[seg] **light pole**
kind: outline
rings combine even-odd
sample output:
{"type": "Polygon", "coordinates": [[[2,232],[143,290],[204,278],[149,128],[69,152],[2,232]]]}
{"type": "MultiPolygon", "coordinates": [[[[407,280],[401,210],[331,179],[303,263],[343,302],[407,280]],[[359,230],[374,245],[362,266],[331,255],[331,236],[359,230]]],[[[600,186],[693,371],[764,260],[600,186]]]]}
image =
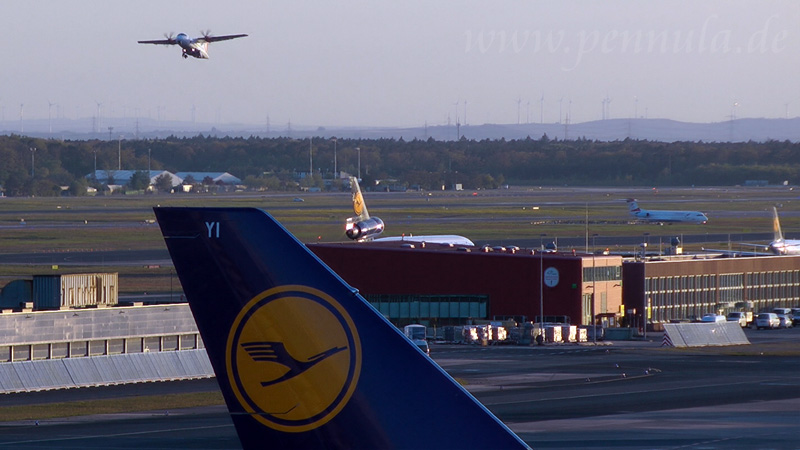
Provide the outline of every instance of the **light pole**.
{"type": "MultiPolygon", "coordinates": [[[[595,318],[596,316],[595,305],[596,283],[596,256],[594,252],[592,254],[592,283],[591,306],[591,322],[593,333],[593,343],[596,344],[597,340],[596,333],[597,335],[596,322],[595,318]]],[[[594,245],[594,237],[596,234],[593,237],[593,247],[594,245]]]]}
{"type": "Polygon", "coordinates": [[[122,136],[120,135],[118,139],[118,171],[122,170],[121,169],[121,140],[122,136]]]}
{"type": "Polygon", "coordinates": [[[148,148],[148,176],[150,176],[151,168],[151,150],[152,149],[148,148]]]}
{"type": "MultiPolygon", "coordinates": [[[[649,305],[647,301],[646,294],[646,283],[645,285],[645,292],[643,298],[645,303],[642,308],[643,338],[646,339],[647,337],[647,325],[649,309],[649,305]]],[[[650,233],[645,232],[643,238],[644,236],[643,249],[643,262],[646,261],[647,257],[646,253],[648,244],[648,237],[650,233]]]]}
{"type": "Polygon", "coordinates": [[[30,147],[32,161],[31,166],[31,177],[33,180],[35,173],[35,157],[34,159],[35,151],[38,150],[34,147],[32,147],[31,149],[30,147]]]}
{"type": "Polygon", "coordinates": [[[337,154],[337,139],[333,137],[334,145],[334,178],[338,178],[337,154]]]}
{"type": "Polygon", "coordinates": [[[540,234],[540,290],[540,294],[539,298],[540,302],[540,316],[539,331],[544,339],[543,332],[544,334],[543,327],[544,320],[543,307],[543,284],[544,286],[543,277],[543,256],[544,252],[543,239],[547,234],[540,234]]]}
{"type": "Polygon", "coordinates": [[[358,153],[358,179],[360,182],[361,178],[361,159],[360,155],[361,151],[360,147],[356,147],[356,149],[358,153]]]}

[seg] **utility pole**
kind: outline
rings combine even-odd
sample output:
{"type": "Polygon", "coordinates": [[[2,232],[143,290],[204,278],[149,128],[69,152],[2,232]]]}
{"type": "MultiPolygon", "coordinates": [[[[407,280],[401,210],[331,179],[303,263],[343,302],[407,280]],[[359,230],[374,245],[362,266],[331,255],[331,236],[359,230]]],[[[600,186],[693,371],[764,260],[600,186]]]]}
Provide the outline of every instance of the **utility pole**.
{"type": "Polygon", "coordinates": [[[118,171],[121,170],[121,136],[122,138],[121,134],[118,139],[118,171]]]}
{"type": "Polygon", "coordinates": [[[337,138],[333,138],[334,144],[334,178],[338,178],[337,154],[337,138]]]}
{"type": "Polygon", "coordinates": [[[31,177],[33,180],[35,173],[35,157],[34,159],[35,151],[38,150],[34,147],[32,147],[31,149],[30,147],[32,161],[31,170],[31,177]]]}

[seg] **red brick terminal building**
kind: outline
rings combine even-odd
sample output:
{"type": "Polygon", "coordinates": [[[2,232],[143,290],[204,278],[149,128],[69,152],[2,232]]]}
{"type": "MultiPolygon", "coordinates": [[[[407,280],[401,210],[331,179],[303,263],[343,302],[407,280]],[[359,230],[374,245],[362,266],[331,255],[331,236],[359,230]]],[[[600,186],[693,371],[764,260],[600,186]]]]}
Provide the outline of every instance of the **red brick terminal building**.
{"type": "Polygon", "coordinates": [[[573,325],[591,324],[593,295],[595,316],[619,314],[622,303],[622,256],[563,253],[551,253],[527,250],[504,250],[484,252],[479,248],[465,249],[432,244],[425,245],[394,242],[350,243],[309,243],[307,247],[396,324],[423,323],[442,325],[466,324],[469,319],[514,318],[531,321],[540,315],[540,294],[543,301],[545,319],[551,316],[567,316],[573,325]]]}

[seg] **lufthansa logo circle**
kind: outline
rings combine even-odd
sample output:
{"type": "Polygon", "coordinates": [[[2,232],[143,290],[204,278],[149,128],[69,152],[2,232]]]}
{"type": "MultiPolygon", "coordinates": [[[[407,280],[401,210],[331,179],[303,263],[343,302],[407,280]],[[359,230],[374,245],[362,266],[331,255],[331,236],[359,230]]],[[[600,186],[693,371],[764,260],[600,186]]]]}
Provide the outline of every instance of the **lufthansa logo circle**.
{"type": "Polygon", "coordinates": [[[347,403],[355,389],[361,369],[361,351],[359,338],[352,320],[342,305],[324,292],[304,286],[282,286],[265,291],[253,298],[240,312],[229,331],[226,360],[229,383],[241,406],[257,420],[268,427],[285,432],[300,432],[312,430],[325,424],[337,415],[347,403]]]}

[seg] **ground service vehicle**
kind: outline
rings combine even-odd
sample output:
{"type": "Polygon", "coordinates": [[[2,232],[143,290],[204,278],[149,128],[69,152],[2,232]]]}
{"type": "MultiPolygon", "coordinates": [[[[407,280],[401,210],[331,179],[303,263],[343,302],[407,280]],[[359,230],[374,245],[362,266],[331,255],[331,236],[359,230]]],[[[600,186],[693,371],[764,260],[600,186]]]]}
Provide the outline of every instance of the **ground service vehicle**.
{"type": "Polygon", "coordinates": [[[746,327],[748,323],[747,316],[744,312],[732,312],[727,314],[727,321],[738,322],[741,327],[746,327]]]}

